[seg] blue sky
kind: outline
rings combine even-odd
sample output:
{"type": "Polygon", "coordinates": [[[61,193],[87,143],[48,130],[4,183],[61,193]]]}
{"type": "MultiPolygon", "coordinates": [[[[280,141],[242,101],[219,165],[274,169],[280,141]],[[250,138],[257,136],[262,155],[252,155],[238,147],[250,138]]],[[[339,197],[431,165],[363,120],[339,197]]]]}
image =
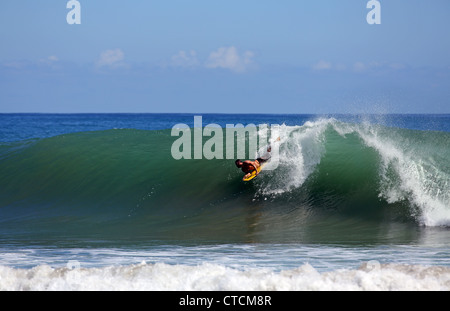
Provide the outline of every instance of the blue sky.
{"type": "Polygon", "coordinates": [[[450,0],[419,1],[381,0],[381,25],[369,25],[365,19],[369,11],[366,0],[344,0],[228,1],[195,0],[189,1],[151,1],[81,0],[81,25],[70,25],[66,22],[67,0],[1,0],[0,8],[0,112],[130,112],[253,113],[450,113],[450,0]]]}

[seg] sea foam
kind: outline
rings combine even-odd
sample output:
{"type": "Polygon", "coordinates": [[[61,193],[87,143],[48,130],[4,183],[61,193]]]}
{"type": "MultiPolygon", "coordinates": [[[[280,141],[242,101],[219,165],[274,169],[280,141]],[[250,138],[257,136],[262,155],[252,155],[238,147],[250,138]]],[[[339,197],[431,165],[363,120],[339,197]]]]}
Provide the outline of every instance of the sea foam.
{"type": "Polygon", "coordinates": [[[314,291],[322,290],[341,291],[389,291],[394,290],[431,291],[445,291],[450,290],[450,268],[439,266],[407,265],[399,264],[373,264],[369,262],[364,263],[357,269],[341,269],[320,273],[311,265],[305,264],[295,269],[279,271],[263,268],[258,268],[242,270],[215,264],[204,263],[196,266],[180,265],[170,265],[162,263],[150,264],[144,262],[140,264],[121,266],[113,266],[97,268],[53,268],[47,265],[42,265],[29,269],[18,269],[0,265],[0,290],[23,291],[86,291],[111,290],[115,291],[128,290],[173,291],[314,291]]]}

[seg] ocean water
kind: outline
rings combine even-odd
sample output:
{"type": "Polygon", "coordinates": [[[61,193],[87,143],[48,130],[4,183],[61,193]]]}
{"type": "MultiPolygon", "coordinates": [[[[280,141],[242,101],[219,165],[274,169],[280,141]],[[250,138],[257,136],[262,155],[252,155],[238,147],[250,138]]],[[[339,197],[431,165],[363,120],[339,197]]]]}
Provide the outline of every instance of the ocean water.
{"type": "MultiPolygon", "coordinates": [[[[218,159],[173,159],[172,145],[180,137],[172,135],[171,128],[180,123],[193,127],[195,114],[0,114],[0,290],[346,290],[450,290],[450,115],[252,115],[202,114],[202,125],[255,124],[260,130],[265,124],[271,128],[270,138],[280,137],[276,170],[265,170],[251,182],[241,182],[243,174],[226,155],[218,159]]],[[[235,142],[249,146],[248,138],[235,142]]],[[[247,151],[246,159],[257,156],[247,151]]],[[[211,137],[204,136],[202,143],[206,143],[211,137]]]]}

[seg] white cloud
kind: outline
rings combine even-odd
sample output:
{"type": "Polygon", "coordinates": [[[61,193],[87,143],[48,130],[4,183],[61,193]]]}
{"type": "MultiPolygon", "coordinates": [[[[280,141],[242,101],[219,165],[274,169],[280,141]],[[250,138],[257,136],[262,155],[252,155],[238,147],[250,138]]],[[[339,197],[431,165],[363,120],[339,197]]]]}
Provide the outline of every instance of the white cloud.
{"type": "Polygon", "coordinates": [[[328,70],[332,68],[332,64],[323,60],[322,60],[317,63],[313,65],[313,69],[316,70],[328,70]]]}
{"type": "Polygon", "coordinates": [[[376,70],[401,70],[407,68],[406,64],[398,63],[391,63],[376,61],[369,62],[365,62],[357,61],[350,65],[348,65],[341,63],[334,63],[328,62],[324,60],[320,60],[320,61],[313,65],[312,64],[312,69],[316,71],[325,71],[329,70],[338,71],[351,71],[355,73],[361,73],[368,72],[376,70]]]}
{"type": "Polygon", "coordinates": [[[103,66],[112,67],[121,67],[125,65],[123,61],[125,57],[125,56],[124,52],[120,49],[111,49],[113,50],[109,50],[103,51],[100,55],[100,57],[96,63],[97,67],[105,67],[103,66]]]}
{"type": "Polygon", "coordinates": [[[2,66],[7,68],[14,69],[21,69],[26,67],[27,65],[27,63],[23,61],[7,61],[9,62],[5,62],[1,63],[2,66]]]}
{"type": "Polygon", "coordinates": [[[330,62],[328,62],[324,60],[320,60],[320,61],[313,65],[312,68],[313,70],[317,71],[332,70],[343,71],[347,69],[347,67],[345,64],[339,63],[334,64],[330,62]]]}
{"type": "Polygon", "coordinates": [[[345,64],[339,63],[334,66],[336,70],[341,71],[343,71],[347,69],[347,66],[345,64]]]}
{"type": "Polygon", "coordinates": [[[242,73],[248,70],[252,63],[252,58],[254,57],[254,53],[250,51],[246,51],[240,56],[235,46],[229,47],[222,47],[215,51],[210,54],[208,59],[204,65],[208,68],[219,68],[228,69],[234,72],[238,73],[242,73]]]}
{"type": "Polygon", "coordinates": [[[188,52],[181,50],[183,51],[179,51],[176,55],[172,56],[171,63],[172,66],[179,67],[194,67],[199,65],[199,60],[198,62],[196,51],[192,50],[188,52]]]}
{"type": "Polygon", "coordinates": [[[53,62],[59,61],[58,57],[54,55],[50,56],[47,58],[48,61],[53,62]]]}
{"type": "Polygon", "coordinates": [[[53,55],[52,55],[48,57],[43,59],[40,59],[39,62],[41,64],[52,66],[54,66],[58,61],[59,63],[59,58],[57,56],[53,55]]]}
{"type": "Polygon", "coordinates": [[[364,63],[360,62],[355,62],[353,66],[353,70],[356,72],[362,72],[366,70],[367,68],[367,67],[364,63]]]}
{"type": "Polygon", "coordinates": [[[353,70],[358,73],[369,71],[380,70],[396,70],[394,71],[405,69],[407,65],[400,63],[391,63],[375,61],[371,61],[373,62],[365,63],[361,62],[357,62],[353,64],[353,70]]]}
{"type": "Polygon", "coordinates": [[[406,68],[406,65],[401,63],[393,63],[389,65],[391,69],[397,70],[401,70],[406,68]]]}

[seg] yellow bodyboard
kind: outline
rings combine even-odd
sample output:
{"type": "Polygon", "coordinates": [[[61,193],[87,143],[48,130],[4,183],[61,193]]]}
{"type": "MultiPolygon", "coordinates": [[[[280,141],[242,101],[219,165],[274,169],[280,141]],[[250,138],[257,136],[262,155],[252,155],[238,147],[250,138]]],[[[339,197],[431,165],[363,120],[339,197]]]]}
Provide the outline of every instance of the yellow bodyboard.
{"type": "Polygon", "coordinates": [[[265,163],[264,163],[258,167],[257,170],[252,171],[250,175],[247,177],[243,178],[243,181],[249,181],[256,177],[257,176],[257,172],[259,173],[262,169],[264,167],[265,163]]]}

